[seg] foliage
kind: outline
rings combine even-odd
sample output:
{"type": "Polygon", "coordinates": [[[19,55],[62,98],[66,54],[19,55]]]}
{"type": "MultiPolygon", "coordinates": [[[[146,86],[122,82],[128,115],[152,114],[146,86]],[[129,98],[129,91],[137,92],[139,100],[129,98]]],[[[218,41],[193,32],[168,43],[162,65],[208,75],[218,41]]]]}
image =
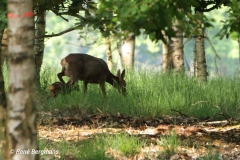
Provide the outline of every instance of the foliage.
{"type": "Polygon", "coordinates": [[[123,0],[119,1],[107,1],[103,0],[99,2],[99,7],[94,16],[85,18],[81,22],[92,25],[95,28],[99,28],[101,32],[102,32],[104,36],[108,36],[110,33],[115,34],[127,34],[132,31],[136,35],[140,35],[140,29],[144,29],[146,34],[149,35],[152,40],[156,40],[163,39],[163,34],[159,31],[166,30],[166,33],[172,33],[171,25],[172,25],[171,19],[175,17],[183,19],[183,15],[177,13],[180,13],[175,11],[175,5],[165,3],[165,1],[151,1],[151,4],[147,1],[127,1],[123,0]],[[162,14],[166,16],[163,18],[154,18],[157,17],[162,17],[162,14]]]}
{"type": "Polygon", "coordinates": [[[228,15],[229,13],[229,19],[228,19],[225,21],[223,21],[224,24],[221,30],[217,35],[218,36],[222,39],[225,35],[228,39],[229,36],[231,36],[231,38],[235,39],[239,38],[240,30],[240,26],[239,22],[240,18],[240,10],[239,12],[240,2],[237,0],[232,0],[230,5],[229,6],[228,15]]]}
{"type": "MultiPolygon", "coordinates": [[[[108,35],[111,33],[116,34],[116,32],[122,34],[126,34],[126,35],[130,32],[136,35],[142,34],[140,29],[143,29],[145,34],[149,36],[151,40],[156,41],[161,40],[165,40],[163,36],[161,31],[164,30],[167,36],[173,36],[174,32],[172,28],[172,23],[176,20],[185,21],[185,23],[182,23],[180,27],[184,30],[188,36],[189,32],[194,32],[190,28],[194,29],[200,17],[192,14],[192,7],[200,9],[206,8],[210,5],[215,4],[215,8],[219,8],[222,4],[226,5],[228,3],[225,1],[220,1],[223,3],[219,3],[215,1],[206,1],[191,0],[189,1],[164,0],[166,1],[158,0],[153,1],[145,0],[132,1],[120,0],[114,0],[110,1],[106,0],[100,0],[99,3],[99,7],[94,16],[85,18],[81,22],[92,25],[96,28],[100,28],[104,35],[108,35]],[[102,26],[105,25],[105,28],[102,26]]],[[[205,25],[209,26],[209,20],[205,17],[205,25]]]]}
{"type": "MultiPolygon", "coordinates": [[[[95,1],[77,0],[72,1],[66,0],[62,0],[54,1],[50,0],[46,1],[41,0],[37,0],[35,3],[35,7],[41,5],[42,9],[46,10],[50,10],[65,20],[67,21],[69,20],[63,16],[69,15],[78,18],[76,25],[80,27],[77,29],[82,29],[86,26],[91,26],[95,29],[99,29],[102,34],[105,37],[111,34],[127,34],[130,32],[135,33],[135,35],[139,35],[141,33],[140,29],[143,29],[145,34],[149,36],[151,40],[156,41],[160,40],[160,39],[164,40],[163,36],[161,31],[164,30],[167,35],[170,36],[174,35],[172,27],[172,23],[176,20],[186,21],[186,23],[182,23],[182,28],[188,35],[189,28],[195,29],[197,21],[199,18],[198,16],[192,15],[192,8],[196,8],[194,9],[197,10],[206,12],[220,7],[223,5],[228,5],[229,2],[225,0],[213,0],[207,1],[191,0],[182,2],[181,0],[164,0],[166,1],[158,0],[153,1],[145,0],[130,1],[122,0],[114,0],[110,1],[106,0],[95,1]],[[208,6],[212,6],[209,9],[208,6]]],[[[209,21],[205,21],[205,25],[209,25],[209,21]]],[[[190,33],[192,30],[190,29],[190,33]]]]}
{"type": "MultiPolygon", "coordinates": [[[[82,29],[86,26],[91,26],[95,29],[99,29],[104,37],[111,35],[109,34],[120,35],[127,35],[130,31],[136,35],[142,34],[140,29],[143,29],[145,34],[149,36],[151,40],[156,41],[161,40],[165,40],[161,31],[164,30],[167,36],[173,36],[174,32],[172,28],[172,23],[176,20],[185,21],[185,23],[181,23],[181,27],[187,36],[192,34],[199,18],[198,16],[192,14],[193,9],[206,12],[214,9],[219,8],[223,5],[228,5],[230,1],[224,0],[210,0],[206,1],[192,0],[182,2],[181,0],[164,0],[166,1],[158,0],[153,1],[145,0],[130,1],[122,0],[114,0],[110,1],[106,0],[95,1],[77,0],[72,1],[66,0],[62,0],[54,1],[50,0],[46,1],[40,0],[35,1],[35,7],[40,6],[45,10],[50,10],[68,22],[66,15],[72,16],[77,18],[77,29],[82,29]],[[212,6],[209,9],[208,6],[212,6]]],[[[210,26],[209,20],[205,17],[205,26],[210,26]]]]}
{"type": "MultiPolygon", "coordinates": [[[[33,2],[35,7],[40,6],[41,6],[43,10],[49,11],[49,10],[53,12],[58,16],[60,16],[64,19],[65,18],[61,16],[68,15],[75,17],[80,17],[79,11],[83,11],[87,14],[89,14],[89,10],[94,10],[96,3],[92,1],[82,0],[72,0],[74,1],[66,0],[37,0],[33,2]],[[87,6],[89,7],[86,7],[87,6]]],[[[67,20],[66,18],[65,20],[67,20]]]]}
{"type": "Polygon", "coordinates": [[[230,3],[232,3],[228,0],[204,0],[200,1],[202,0],[197,0],[198,4],[197,6],[194,6],[196,11],[204,12],[208,12],[214,10],[214,9],[218,9],[222,6],[220,5],[225,5],[225,6],[229,4],[230,3]]]}
{"type": "Polygon", "coordinates": [[[0,32],[2,30],[6,27],[7,23],[6,12],[7,14],[7,7],[6,3],[7,5],[7,0],[0,0],[0,32]]]}

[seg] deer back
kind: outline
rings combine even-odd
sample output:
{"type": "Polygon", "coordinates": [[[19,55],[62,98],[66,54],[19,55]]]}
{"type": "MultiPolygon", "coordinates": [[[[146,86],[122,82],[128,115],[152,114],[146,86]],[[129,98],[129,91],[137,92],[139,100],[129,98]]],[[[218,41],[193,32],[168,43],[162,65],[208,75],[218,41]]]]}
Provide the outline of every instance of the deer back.
{"type": "Polygon", "coordinates": [[[61,64],[65,73],[66,76],[79,79],[80,80],[84,80],[95,83],[98,83],[99,80],[107,77],[110,73],[110,72],[106,63],[106,62],[101,59],[85,54],[69,54],[68,56],[63,59],[62,58],[61,64]]]}

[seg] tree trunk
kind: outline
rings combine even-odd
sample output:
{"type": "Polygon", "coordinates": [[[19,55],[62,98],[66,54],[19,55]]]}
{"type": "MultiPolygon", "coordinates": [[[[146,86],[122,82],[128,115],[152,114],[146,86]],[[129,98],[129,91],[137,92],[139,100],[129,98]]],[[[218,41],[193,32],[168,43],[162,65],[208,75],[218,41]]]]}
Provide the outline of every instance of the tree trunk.
{"type": "MultiPolygon", "coordinates": [[[[2,146],[6,146],[6,96],[4,86],[4,80],[2,72],[2,63],[0,65],[0,159],[6,159],[6,148],[2,146]]],[[[0,47],[0,62],[2,62],[2,49],[0,47]]],[[[0,39],[2,39],[4,32],[4,30],[0,31],[0,39]]]]}
{"type": "Polygon", "coordinates": [[[113,69],[113,65],[112,54],[111,45],[110,38],[108,37],[105,38],[106,49],[107,63],[110,70],[111,72],[113,69]]]}
{"type": "MultiPolygon", "coordinates": [[[[36,74],[36,78],[37,86],[41,87],[40,86],[40,74],[42,63],[44,52],[44,38],[40,38],[35,40],[35,44],[34,48],[35,54],[35,60],[36,74]]],[[[35,8],[36,16],[36,22],[35,27],[36,25],[35,32],[35,36],[43,36],[45,35],[46,19],[46,12],[43,8],[42,5],[40,5],[35,8]]]]}
{"type": "Polygon", "coordinates": [[[171,37],[169,43],[168,47],[168,51],[170,55],[170,63],[169,65],[174,72],[184,71],[182,70],[184,70],[183,47],[183,34],[181,30],[179,28],[179,21],[177,21],[173,24],[173,28],[174,30],[176,35],[175,37],[171,37]]]}
{"type": "MultiPolygon", "coordinates": [[[[204,36],[204,30],[201,26],[202,22],[202,20],[198,22],[198,34],[196,38],[195,39],[195,46],[196,50],[195,55],[195,64],[194,66],[195,76],[198,81],[205,82],[207,81],[207,77],[208,73],[207,72],[207,68],[205,56],[204,36]]],[[[200,12],[196,12],[196,14],[200,14],[198,15],[203,16],[203,13],[200,12]]]]}
{"type": "Polygon", "coordinates": [[[120,55],[122,63],[124,67],[129,69],[133,68],[134,64],[135,42],[135,35],[131,33],[127,39],[125,40],[124,41],[121,47],[121,55],[120,55]]]}
{"type": "Polygon", "coordinates": [[[116,43],[116,48],[119,55],[119,57],[117,67],[118,69],[122,70],[123,66],[122,63],[122,59],[121,54],[122,56],[121,49],[121,40],[118,39],[118,37],[115,37],[116,43]]]}
{"type": "Polygon", "coordinates": [[[2,53],[1,52],[2,57],[1,60],[2,58],[1,62],[3,63],[4,60],[6,56],[8,51],[7,52],[8,48],[7,50],[8,40],[8,29],[6,28],[5,27],[1,40],[2,45],[5,45],[1,47],[2,53]]]}
{"type": "MultiPolygon", "coordinates": [[[[169,66],[169,58],[168,45],[163,42],[162,43],[162,56],[163,54],[162,59],[162,69],[163,73],[167,72],[170,67],[169,66]]],[[[166,41],[167,41],[167,36],[166,36],[164,31],[162,31],[163,34],[166,41]]]]}
{"type": "Polygon", "coordinates": [[[7,127],[8,153],[8,160],[14,159],[17,160],[32,160],[39,159],[39,154],[33,154],[32,151],[38,149],[37,132],[36,120],[35,93],[35,73],[34,50],[34,25],[32,7],[32,0],[16,0],[14,1],[8,1],[8,21],[9,39],[8,54],[9,80],[8,84],[9,88],[7,113],[8,111],[7,127]],[[30,150],[30,154],[19,154],[18,150],[19,151],[26,151],[30,150]]]}
{"type": "Polygon", "coordinates": [[[195,41],[193,53],[194,54],[193,67],[193,76],[197,77],[196,76],[196,72],[197,73],[196,67],[195,67],[197,63],[195,62],[197,61],[196,58],[197,53],[196,48],[196,41],[195,41]]]}

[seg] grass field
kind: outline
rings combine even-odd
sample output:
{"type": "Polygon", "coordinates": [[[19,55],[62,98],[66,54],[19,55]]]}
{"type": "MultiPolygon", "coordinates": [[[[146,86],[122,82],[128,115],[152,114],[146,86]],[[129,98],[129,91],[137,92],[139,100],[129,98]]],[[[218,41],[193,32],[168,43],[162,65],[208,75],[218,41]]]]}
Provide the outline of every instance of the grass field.
{"type": "MultiPolygon", "coordinates": [[[[82,90],[73,92],[67,95],[60,95],[56,98],[47,99],[48,93],[48,88],[50,84],[58,80],[56,75],[59,70],[46,68],[42,73],[42,90],[38,90],[37,95],[37,106],[39,110],[52,111],[55,109],[64,110],[71,110],[74,105],[74,109],[84,110],[87,113],[91,114],[101,112],[111,114],[115,114],[120,113],[125,115],[141,117],[160,117],[164,115],[175,115],[182,114],[202,120],[211,118],[214,120],[240,117],[240,82],[238,78],[234,77],[221,77],[209,79],[207,83],[199,83],[193,78],[182,75],[162,74],[158,72],[154,72],[149,70],[128,71],[125,78],[127,83],[127,96],[125,97],[118,93],[117,90],[108,84],[106,85],[107,91],[107,103],[105,103],[100,89],[98,85],[90,84],[88,86],[88,91],[86,95],[84,95],[82,90]]],[[[81,88],[83,82],[79,82],[81,88]]]]}

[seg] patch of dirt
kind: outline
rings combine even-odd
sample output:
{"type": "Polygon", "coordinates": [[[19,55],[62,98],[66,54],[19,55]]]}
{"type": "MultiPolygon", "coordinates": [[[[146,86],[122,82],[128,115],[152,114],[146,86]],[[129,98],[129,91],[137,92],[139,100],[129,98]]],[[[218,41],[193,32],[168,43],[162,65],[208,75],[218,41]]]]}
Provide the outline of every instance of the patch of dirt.
{"type": "MultiPolygon", "coordinates": [[[[237,121],[226,121],[204,122],[199,122],[195,119],[178,117],[171,117],[167,116],[165,117],[152,119],[150,118],[141,118],[125,116],[121,114],[113,115],[100,114],[88,115],[77,115],[66,116],[59,114],[52,114],[49,112],[41,112],[39,115],[39,122],[38,129],[40,138],[45,138],[54,141],[59,141],[63,139],[73,142],[79,141],[93,137],[97,134],[110,133],[108,134],[127,133],[147,140],[146,146],[142,148],[141,152],[133,157],[120,157],[123,159],[134,159],[138,160],[145,159],[173,159],[171,160],[180,159],[198,159],[209,154],[213,155],[215,153],[221,159],[240,159],[240,123],[237,121]],[[187,142],[187,144],[181,144],[177,149],[177,153],[171,156],[163,154],[165,153],[160,154],[164,149],[157,142],[162,135],[168,135],[173,129],[183,142],[187,142]],[[211,148],[211,153],[209,153],[209,148],[211,148]]],[[[119,155],[115,154],[114,158],[119,160],[119,155]]]]}

